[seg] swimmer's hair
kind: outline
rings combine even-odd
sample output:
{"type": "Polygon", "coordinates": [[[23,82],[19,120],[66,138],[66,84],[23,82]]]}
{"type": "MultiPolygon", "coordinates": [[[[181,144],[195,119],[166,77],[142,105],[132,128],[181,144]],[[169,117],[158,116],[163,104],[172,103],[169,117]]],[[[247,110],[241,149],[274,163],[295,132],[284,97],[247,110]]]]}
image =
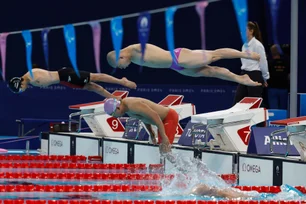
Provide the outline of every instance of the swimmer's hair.
{"type": "Polygon", "coordinates": [[[254,21],[253,22],[249,21],[247,25],[248,29],[253,31],[253,36],[262,43],[263,41],[262,42],[262,37],[260,29],[258,23],[254,21]]]}

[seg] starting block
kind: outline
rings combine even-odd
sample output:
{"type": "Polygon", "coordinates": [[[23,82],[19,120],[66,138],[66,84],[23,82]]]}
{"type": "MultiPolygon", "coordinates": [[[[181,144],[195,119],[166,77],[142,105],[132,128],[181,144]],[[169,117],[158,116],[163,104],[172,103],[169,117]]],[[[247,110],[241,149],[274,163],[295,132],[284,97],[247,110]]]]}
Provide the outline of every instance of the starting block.
{"type": "MultiPolygon", "coordinates": [[[[79,126],[78,131],[81,132],[81,120],[84,119],[88,125],[95,136],[103,136],[122,137],[125,130],[124,126],[121,121],[117,118],[105,114],[104,109],[104,104],[106,100],[96,102],[81,104],[73,105],[69,106],[70,109],[75,110],[79,110],[79,112],[76,112],[69,115],[69,131],[71,131],[71,127],[72,117],[79,116],[79,120],[78,122],[79,126]]],[[[115,96],[119,96],[122,98],[126,98],[130,92],[126,91],[116,91],[112,93],[115,96]]]]}
{"type": "MultiPolygon", "coordinates": [[[[182,103],[184,96],[182,95],[173,95],[169,94],[171,95],[166,96],[163,100],[159,102],[159,104],[165,106],[169,107],[177,112],[179,116],[179,121],[189,117],[195,114],[196,114],[196,109],[194,105],[195,104],[187,103],[182,103]]],[[[178,122],[177,132],[176,136],[180,136],[183,132],[183,129],[179,123],[178,122]]]]}
{"type": "Polygon", "coordinates": [[[191,116],[191,122],[196,123],[192,128],[192,141],[194,146],[194,136],[193,129],[197,126],[201,126],[205,125],[207,130],[206,139],[205,145],[208,145],[208,130],[215,139],[209,142],[212,149],[215,145],[220,147],[221,150],[237,152],[246,152],[250,138],[251,126],[262,122],[267,120],[269,116],[268,115],[267,110],[263,108],[259,108],[262,102],[262,98],[246,97],[236,104],[230,109],[195,115],[191,116]]]}
{"type": "Polygon", "coordinates": [[[306,116],[301,117],[293,118],[275,121],[272,121],[271,124],[283,126],[286,126],[282,129],[278,130],[271,133],[270,138],[270,150],[272,154],[273,152],[273,142],[282,142],[286,143],[286,155],[284,156],[288,156],[290,147],[290,143],[291,141],[299,153],[302,161],[306,161],[306,116]],[[283,132],[287,132],[287,137],[288,137],[286,141],[284,140],[275,139],[275,135],[283,132]]]}

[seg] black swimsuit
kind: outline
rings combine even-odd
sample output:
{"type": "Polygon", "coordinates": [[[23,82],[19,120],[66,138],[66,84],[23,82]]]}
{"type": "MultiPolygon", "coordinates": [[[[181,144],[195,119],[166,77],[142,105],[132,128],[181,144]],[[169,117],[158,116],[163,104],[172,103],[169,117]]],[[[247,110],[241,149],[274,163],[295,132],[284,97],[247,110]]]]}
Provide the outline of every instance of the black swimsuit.
{"type": "Polygon", "coordinates": [[[79,71],[80,75],[80,78],[79,78],[74,70],[75,69],[63,67],[65,68],[63,68],[59,70],[58,71],[60,81],[61,82],[59,83],[72,88],[83,88],[86,84],[90,82],[90,72],[83,71],[79,71]]]}

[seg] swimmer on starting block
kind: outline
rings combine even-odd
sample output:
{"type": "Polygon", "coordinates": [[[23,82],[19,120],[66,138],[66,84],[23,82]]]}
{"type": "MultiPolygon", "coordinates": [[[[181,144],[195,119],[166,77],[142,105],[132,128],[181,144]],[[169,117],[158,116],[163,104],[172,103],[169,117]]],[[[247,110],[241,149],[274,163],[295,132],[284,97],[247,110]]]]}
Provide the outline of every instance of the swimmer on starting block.
{"type": "Polygon", "coordinates": [[[125,113],[132,118],[140,119],[146,126],[150,134],[151,139],[154,144],[160,144],[160,153],[167,153],[171,151],[171,147],[170,144],[172,144],[174,140],[177,126],[179,121],[179,117],[176,111],[168,107],[163,106],[155,103],[149,100],[142,98],[132,97],[128,97],[121,100],[111,98],[106,100],[104,104],[104,109],[107,114],[116,117],[122,117],[125,113]],[[158,129],[158,141],[157,141],[153,131],[151,125],[156,125],[158,129]]]}
{"type": "Polygon", "coordinates": [[[130,81],[124,77],[122,79],[118,79],[109,75],[101,73],[92,73],[84,71],[80,71],[80,79],[77,75],[73,69],[65,67],[57,71],[48,71],[43,69],[37,68],[32,69],[34,77],[32,79],[29,72],[28,72],[21,77],[16,77],[12,78],[9,82],[9,87],[11,91],[15,93],[19,93],[24,92],[27,88],[29,84],[38,87],[46,87],[55,84],[62,84],[69,87],[74,88],[79,88],[94,92],[106,98],[120,98],[114,96],[101,86],[93,82],[101,82],[117,84],[133,89],[136,89],[137,85],[134,82],[130,81]]]}
{"type": "MultiPolygon", "coordinates": [[[[248,75],[237,75],[229,71],[228,69],[215,66],[208,66],[213,62],[223,59],[246,58],[244,59],[260,60],[260,55],[253,52],[243,52],[233,49],[228,48],[213,50],[215,51],[199,50],[192,50],[184,48],[178,48],[174,50],[176,56],[177,62],[173,61],[170,52],[151,44],[147,44],[143,63],[141,60],[141,44],[133,44],[121,50],[118,64],[118,68],[125,69],[131,62],[140,65],[152,68],[169,68],[174,70],[181,74],[192,77],[212,77],[235,82],[249,86],[261,86],[261,83],[255,82],[250,79],[248,75]]],[[[114,68],[116,68],[115,51],[112,51],[107,54],[108,63],[114,68]]]]}

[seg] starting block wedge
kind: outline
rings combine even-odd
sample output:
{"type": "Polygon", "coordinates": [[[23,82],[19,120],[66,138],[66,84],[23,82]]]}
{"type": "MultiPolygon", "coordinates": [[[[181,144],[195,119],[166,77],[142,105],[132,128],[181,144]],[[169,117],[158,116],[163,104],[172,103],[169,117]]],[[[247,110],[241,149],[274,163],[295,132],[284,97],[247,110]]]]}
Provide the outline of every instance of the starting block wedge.
{"type": "MultiPolygon", "coordinates": [[[[222,150],[236,152],[246,152],[248,145],[250,137],[251,126],[262,122],[267,120],[269,116],[268,115],[267,110],[263,108],[259,108],[262,102],[262,98],[246,97],[236,104],[230,109],[195,115],[191,116],[191,122],[195,124],[193,128],[200,125],[205,125],[207,130],[210,132],[214,139],[211,143],[215,143],[222,150]]],[[[206,134],[206,146],[208,143],[208,137],[206,134]]],[[[192,140],[194,144],[194,137],[192,140]]],[[[192,131],[192,136],[194,135],[192,131]]]]}
{"type": "Polygon", "coordinates": [[[273,152],[273,142],[282,142],[286,143],[286,155],[284,156],[288,156],[290,148],[290,143],[291,141],[299,153],[302,161],[306,161],[306,116],[302,116],[304,117],[300,117],[285,119],[284,120],[272,121],[271,124],[283,126],[286,126],[282,129],[278,130],[271,133],[270,138],[270,150],[272,154],[273,152]],[[275,135],[282,132],[286,132],[288,137],[286,141],[275,139],[275,135]]]}
{"type": "MultiPolygon", "coordinates": [[[[106,99],[102,101],[89,103],[73,105],[69,106],[69,108],[75,110],[79,110],[79,112],[76,112],[69,115],[69,131],[71,131],[71,127],[72,117],[77,116],[79,116],[79,120],[78,122],[79,126],[78,131],[82,130],[81,129],[81,120],[84,119],[88,125],[95,136],[105,136],[118,137],[122,137],[123,133],[124,133],[125,129],[120,119],[112,117],[104,113],[104,103],[106,99]]],[[[116,91],[112,93],[112,94],[116,96],[121,96],[119,97],[124,98],[128,96],[129,92],[127,91],[116,91]]]]}
{"type": "Polygon", "coordinates": [[[179,120],[182,120],[195,114],[196,112],[196,110],[194,104],[188,103],[182,103],[184,96],[182,95],[171,95],[171,94],[167,96],[158,103],[160,105],[167,106],[176,111],[179,115],[179,120]]]}
{"type": "MultiPolygon", "coordinates": [[[[169,107],[177,112],[179,116],[179,121],[189,117],[195,114],[196,114],[196,109],[193,103],[183,103],[184,96],[182,95],[174,95],[170,94],[160,101],[158,104],[169,107]]],[[[176,137],[180,137],[183,132],[183,129],[179,123],[178,124],[176,137]]]]}

